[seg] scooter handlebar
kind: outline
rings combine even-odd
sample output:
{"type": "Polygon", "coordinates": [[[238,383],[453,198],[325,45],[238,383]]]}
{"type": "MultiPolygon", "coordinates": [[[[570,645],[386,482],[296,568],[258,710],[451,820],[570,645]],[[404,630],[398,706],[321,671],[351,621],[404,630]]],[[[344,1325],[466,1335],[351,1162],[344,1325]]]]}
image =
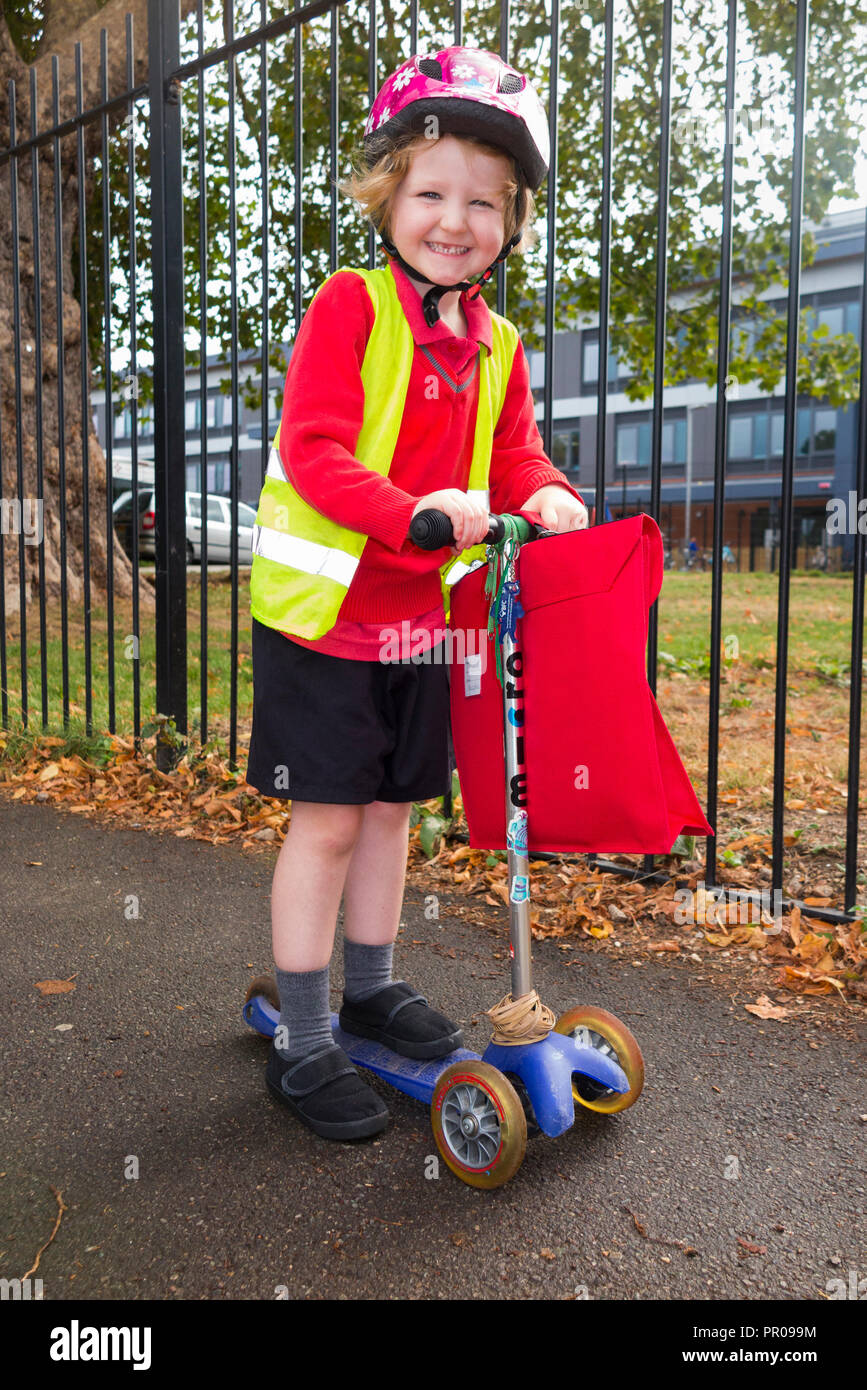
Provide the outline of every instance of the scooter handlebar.
{"type": "MultiPolygon", "coordinates": [[[[437,509],[427,508],[416,514],[410,523],[409,534],[411,540],[420,548],[426,550],[436,550],[446,546],[454,545],[454,535],[451,521],[447,514],[437,509]]],[[[497,544],[503,537],[505,529],[501,516],[489,514],[490,527],[481,544],[497,544]]]]}

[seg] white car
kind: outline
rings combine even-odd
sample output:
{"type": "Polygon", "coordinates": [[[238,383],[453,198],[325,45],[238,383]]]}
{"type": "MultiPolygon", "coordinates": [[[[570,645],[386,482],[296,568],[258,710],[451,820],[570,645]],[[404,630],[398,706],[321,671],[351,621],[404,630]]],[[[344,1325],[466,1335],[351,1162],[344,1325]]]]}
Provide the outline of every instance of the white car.
{"type": "MultiPolygon", "coordinates": [[[[231,520],[231,502],[229,498],[208,494],[207,499],[207,549],[209,562],[230,563],[231,520]]],[[[201,494],[187,492],[186,497],[187,527],[187,563],[201,559],[203,545],[202,530],[201,494]]],[[[238,505],[237,551],[239,564],[248,565],[252,564],[252,538],[257,510],[239,500],[238,505]]]]}
{"type": "MultiPolygon", "coordinates": [[[[230,563],[231,515],[230,498],[209,494],[207,498],[207,539],[208,563],[230,563]]],[[[138,505],[138,545],[140,558],[154,559],[155,493],[151,487],[139,490],[138,505]]],[[[185,497],[187,550],[187,562],[192,563],[201,560],[203,545],[203,526],[200,493],[186,492],[185,497]]],[[[238,563],[246,566],[252,564],[252,536],[256,513],[251,506],[238,501],[238,563]]],[[[133,505],[131,492],[124,492],[114,504],[114,525],[122,544],[128,555],[132,554],[131,534],[133,505]]]]}

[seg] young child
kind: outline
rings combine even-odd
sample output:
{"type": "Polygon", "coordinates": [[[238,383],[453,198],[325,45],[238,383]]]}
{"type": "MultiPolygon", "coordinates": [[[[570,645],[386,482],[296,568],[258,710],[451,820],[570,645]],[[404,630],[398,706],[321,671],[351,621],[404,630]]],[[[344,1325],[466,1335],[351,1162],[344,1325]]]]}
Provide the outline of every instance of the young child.
{"type": "Polygon", "coordinates": [[[334,1041],[330,1021],[329,969],[341,896],[344,904],[344,996],[339,1023],[346,1032],[382,1041],[401,1055],[424,1059],[444,1056],[464,1042],[460,1030],[405,981],[392,981],[392,960],[403,898],[411,804],[443,793],[447,781],[449,701],[441,572],[473,554],[488,529],[488,512],[532,510],[555,532],[588,525],[582,499],[542,452],[524,353],[513,325],[490,311],[477,290],[515,246],[532,245],[533,192],[548,171],[547,117],[532,87],[500,58],[481,50],[455,47],[404,63],[381,88],[367,123],[362,172],[345,185],[379,230],[390,261],[382,270],[341,269],[320,285],[297,333],[287,376],[282,414],[257,512],[251,585],[254,706],[247,781],[265,795],[291,799],[291,823],[273,874],[272,941],[282,1013],[266,1070],[266,1085],[301,1121],[323,1137],[341,1140],[371,1136],[386,1127],[389,1111],[334,1041]],[[411,517],[433,506],[452,519],[456,547],[425,553],[407,540],[411,517]],[[413,658],[381,659],[386,632],[407,631],[408,618],[413,658]]]}

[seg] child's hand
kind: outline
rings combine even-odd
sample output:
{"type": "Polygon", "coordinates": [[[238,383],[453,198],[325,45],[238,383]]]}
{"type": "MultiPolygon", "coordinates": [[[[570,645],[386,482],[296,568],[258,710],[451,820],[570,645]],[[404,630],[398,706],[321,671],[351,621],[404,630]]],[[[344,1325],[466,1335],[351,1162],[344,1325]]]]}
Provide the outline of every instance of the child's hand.
{"type": "Polygon", "coordinates": [[[454,554],[483,540],[489,529],[489,513],[483,505],[470,499],[466,493],[454,487],[430,493],[420,498],[411,516],[427,508],[433,508],[444,512],[451,520],[455,539],[454,554]]]}
{"type": "Polygon", "coordinates": [[[560,533],[585,528],[590,524],[587,508],[562,486],[556,483],[542,486],[527,499],[520,510],[540,513],[546,529],[560,533]]]}

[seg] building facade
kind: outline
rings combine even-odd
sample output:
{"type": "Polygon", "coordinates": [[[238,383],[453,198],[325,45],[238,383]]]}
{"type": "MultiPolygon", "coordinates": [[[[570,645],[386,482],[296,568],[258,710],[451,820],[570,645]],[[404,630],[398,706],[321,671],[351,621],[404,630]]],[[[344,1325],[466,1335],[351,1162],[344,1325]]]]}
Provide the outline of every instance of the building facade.
{"type": "MultiPolygon", "coordinates": [[[[732,382],[728,388],[728,427],[723,544],[729,546],[740,569],[775,569],[779,544],[785,381],[770,394],[752,384],[732,382]]],[[[832,497],[845,499],[856,485],[857,401],[838,409],[812,397],[798,397],[796,414],[792,564],[797,568],[851,566],[853,537],[829,533],[827,502],[832,497]]],[[[716,391],[695,380],[665,389],[662,439],[660,528],[676,565],[693,536],[700,552],[709,551],[713,542],[716,391]]],[[[595,501],[599,334],[593,319],[578,330],[555,335],[552,458],[591,504],[595,501]]],[[[815,260],[801,275],[801,307],[813,310],[813,327],[826,326],[830,337],[851,333],[859,343],[864,253],[864,209],[829,215],[820,226],[804,223],[819,243],[815,260]]],[[[650,510],[652,401],[634,402],[625,395],[628,373],[612,352],[609,356],[605,487],[606,503],[613,518],[650,510]]],[[[546,358],[544,351],[527,353],[534,396],[541,403],[546,358]]],[[[737,292],[733,294],[732,330],[751,336],[751,323],[737,316],[737,292]]],[[[786,294],[777,288],[765,297],[786,320],[786,294]]]]}
{"type": "MultiPolygon", "coordinates": [[[[724,540],[741,569],[774,569],[779,543],[784,387],[782,381],[771,395],[748,383],[729,385],[724,540]]],[[[852,536],[829,534],[827,503],[832,496],[845,499],[856,484],[857,402],[838,409],[809,396],[797,400],[794,478],[793,567],[835,568],[851,564],[852,536]]],[[[694,537],[700,554],[711,550],[714,520],[715,391],[695,380],[665,390],[662,441],[660,526],[673,564],[683,563],[683,551],[694,537]]],[[[599,328],[591,318],[579,328],[555,334],[552,458],[593,506],[595,495],[599,328]]],[[[859,341],[864,248],[864,210],[829,215],[818,228],[806,222],[818,240],[816,260],[801,273],[801,305],[812,310],[814,327],[826,326],[830,337],[850,333],[859,341]]],[[[650,510],[652,401],[632,402],[625,394],[629,370],[611,352],[608,363],[608,413],[606,423],[606,502],[613,518],[650,510]]],[[[230,494],[233,402],[219,387],[228,370],[224,358],[208,357],[206,491],[230,494]]],[[[239,497],[256,506],[262,479],[261,410],[241,406],[238,424],[239,497]]],[[[187,490],[201,491],[201,399],[198,367],[189,370],[186,410],[187,490]]],[[[115,403],[112,470],[115,496],[131,486],[132,402],[115,403]]],[[[153,483],[153,421],[148,407],[138,409],[138,471],[141,486],[153,483]]],[[[531,384],[541,425],[545,351],[527,352],[531,384]]],[[[279,421],[285,377],[272,372],[269,385],[268,432],[272,435],[279,421]]],[[[104,449],[107,439],[105,393],[93,392],[94,426],[104,449]]],[[[259,381],[261,354],[239,355],[239,377],[259,381]]],[[[733,331],[751,336],[751,323],[737,314],[737,293],[733,295],[733,331]]],[[[785,318],[785,293],[767,296],[785,318]]],[[[292,346],[283,345],[287,364],[292,346]]]]}

